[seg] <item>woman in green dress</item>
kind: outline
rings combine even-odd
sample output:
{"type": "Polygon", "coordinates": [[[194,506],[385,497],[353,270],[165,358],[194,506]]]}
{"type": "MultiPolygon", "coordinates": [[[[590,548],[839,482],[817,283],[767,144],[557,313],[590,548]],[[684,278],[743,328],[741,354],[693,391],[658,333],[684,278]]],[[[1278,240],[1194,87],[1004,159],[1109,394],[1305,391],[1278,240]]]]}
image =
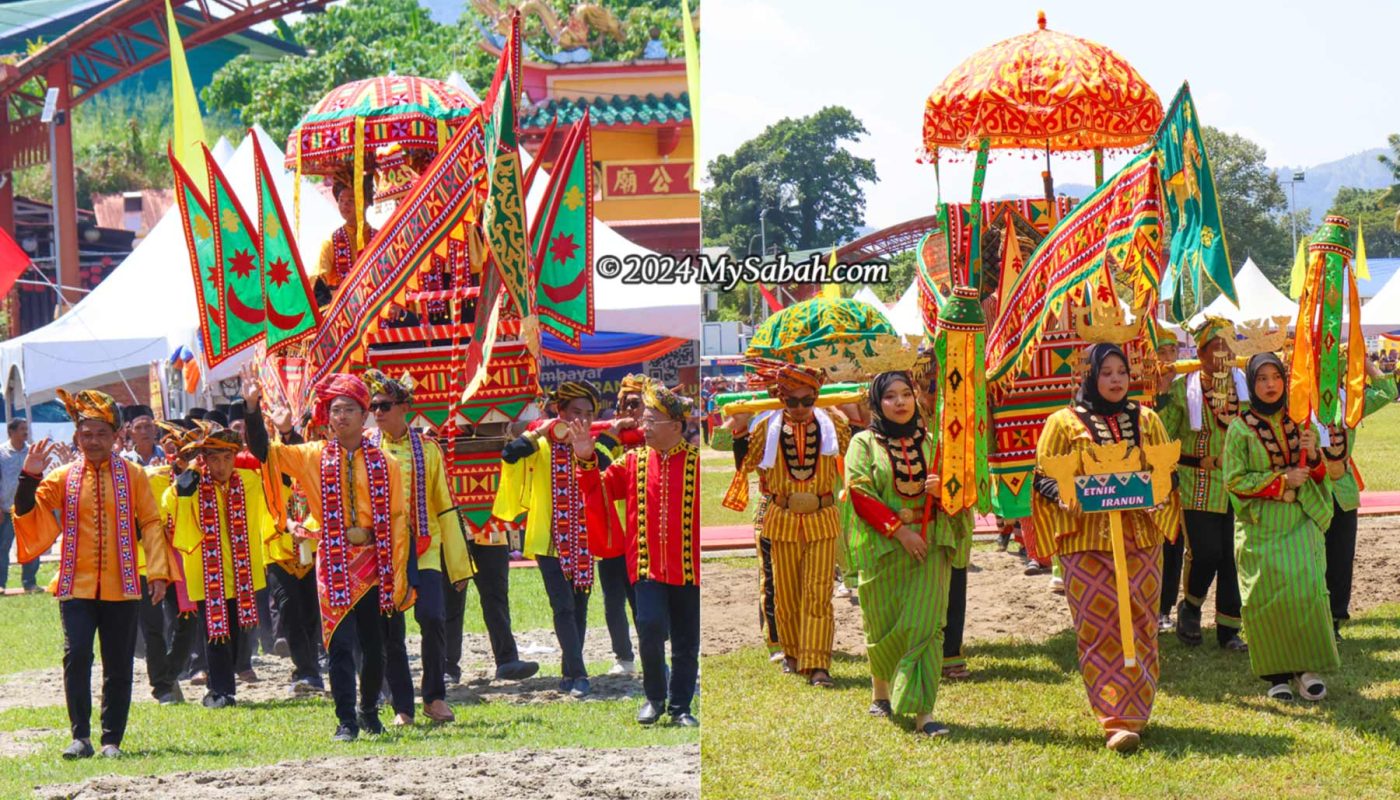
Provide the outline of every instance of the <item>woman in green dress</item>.
{"type": "Polygon", "coordinates": [[[930,736],[945,735],[949,729],[931,718],[942,669],[944,629],[952,567],[966,567],[971,549],[973,522],[971,511],[949,516],[935,506],[940,482],[935,470],[937,448],[920,415],[912,378],[905,372],[886,372],[873,378],[869,395],[874,417],[868,429],[854,436],[846,456],[846,479],[852,514],[849,548],[852,568],[859,576],[859,594],[873,685],[872,715],[915,714],[915,733],[930,736]]]}
{"type": "Polygon", "coordinates": [[[1339,665],[1326,584],[1324,535],[1333,514],[1332,490],[1313,426],[1297,426],[1287,414],[1285,368],[1279,357],[1266,352],[1250,359],[1246,376],[1251,403],[1228,428],[1223,457],[1224,478],[1235,509],[1235,548],[1242,599],[1242,617],[1249,640],[1249,657],[1254,673],[1269,683],[1268,697],[1292,701],[1295,691],[1307,700],[1322,700],[1327,688],[1318,673],[1336,669],[1339,665]],[[1300,464],[1299,455],[1306,454],[1305,466],[1300,464]]]}

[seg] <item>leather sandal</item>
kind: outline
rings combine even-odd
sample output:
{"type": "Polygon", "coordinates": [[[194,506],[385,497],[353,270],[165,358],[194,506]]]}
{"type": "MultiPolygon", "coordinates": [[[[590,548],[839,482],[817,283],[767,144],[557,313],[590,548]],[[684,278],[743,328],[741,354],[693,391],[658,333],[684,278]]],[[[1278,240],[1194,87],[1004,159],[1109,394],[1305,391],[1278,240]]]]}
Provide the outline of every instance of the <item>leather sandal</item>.
{"type": "Polygon", "coordinates": [[[809,675],[808,680],[810,685],[822,688],[834,688],[834,683],[828,671],[824,669],[813,669],[809,675]]]}

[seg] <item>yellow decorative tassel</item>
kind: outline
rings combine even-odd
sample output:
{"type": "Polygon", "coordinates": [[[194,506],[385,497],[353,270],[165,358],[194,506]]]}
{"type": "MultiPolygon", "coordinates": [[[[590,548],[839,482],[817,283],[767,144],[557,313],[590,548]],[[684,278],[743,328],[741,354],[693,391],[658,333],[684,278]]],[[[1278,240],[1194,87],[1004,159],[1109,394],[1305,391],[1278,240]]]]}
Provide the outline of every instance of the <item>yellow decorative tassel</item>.
{"type": "Polygon", "coordinates": [[[354,158],[353,176],[354,184],[356,239],[356,256],[364,248],[364,207],[365,203],[363,182],[364,172],[364,129],[365,121],[363,117],[356,117],[355,122],[353,146],[354,158]]]}
{"type": "Polygon", "coordinates": [[[1357,246],[1355,252],[1355,269],[1356,277],[1362,280],[1370,280],[1370,276],[1367,262],[1363,231],[1361,222],[1358,219],[1357,226],[1357,246]]]}
{"type": "Polygon", "coordinates": [[[1307,252],[1308,242],[1306,237],[1300,242],[1292,268],[1289,295],[1290,299],[1298,300],[1302,293],[1306,278],[1307,264],[1307,252]]]}
{"type": "MultiPolygon", "coordinates": [[[[1366,348],[1361,326],[1361,304],[1357,286],[1357,275],[1348,272],[1349,311],[1345,383],[1346,392],[1344,418],[1347,427],[1354,428],[1361,422],[1364,413],[1366,382],[1366,348]]],[[[1362,264],[1360,254],[1357,262],[1362,264]]]]}

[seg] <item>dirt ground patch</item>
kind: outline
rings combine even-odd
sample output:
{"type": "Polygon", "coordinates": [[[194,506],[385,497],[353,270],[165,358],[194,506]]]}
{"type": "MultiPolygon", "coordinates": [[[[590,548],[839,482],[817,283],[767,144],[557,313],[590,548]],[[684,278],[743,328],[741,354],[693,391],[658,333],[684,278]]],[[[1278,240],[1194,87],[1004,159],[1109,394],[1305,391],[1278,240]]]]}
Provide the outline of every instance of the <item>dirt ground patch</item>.
{"type": "Polygon", "coordinates": [[[43,728],[27,728],[11,731],[0,731],[0,758],[6,758],[23,756],[37,751],[40,746],[39,740],[46,736],[58,732],[53,729],[43,728]]]}
{"type": "MultiPolygon", "coordinates": [[[[520,683],[496,681],[486,634],[465,634],[462,659],[463,685],[449,689],[448,703],[501,702],[532,703],[557,701],[565,697],[557,691],[558,678],[537,677],[520,683]]],[[[55,667],[16,673],[0,677],[0,711],[18,707],[64,706],[65,702],[59,654],[55,655],[55,667]]],[[[252,664],[260,680],[255,683],[238,683],[237,698],[241,703],[287,700],[293,669],[291,659],[269,654],[254,655],[252,664]]],[[[560,651],[552,630],[518,631],[515,638],[522,658],[546,665],[558,663],[560,651]]],[[[640,676],[601,676],[591,677],[593,692],[589,699],[615,699],[642,696],[640,676]]],[[[606,627],[588,629],[584,650],[585,663],[612,662],[613,656],[606,627]]],[[[134,664],[133,702],[153,702],[144,659],[137,659],[134,664]]],[[[420,637],[410,635],[407,648],[415,689],[420,685],[420,637]]],[[[180,685],[188,702],[199,702],[205,690],[186,681],[180,685]]],[[[93,698],[101,697],[101,657],[94,660],[92,683],[93,698]]],[[[0,755],[6,745],[0,741],[0,755]]]]}
{"type": "MultiPolygon", "coordinates": [[[[965,631],[965,642],[1010,637],[1041,641],[1070,626],[1070,614],[1064,598],[1048,591],[1048,576],[1024,576],[1020,559],[980,547],[974,551],[968,578],[968,606],[965,631]]],[[[757,602],[758,590],[757,560],[753,558],[740,567],[730,563],[706,563],[703,574],[702,615],[702,653],[707,656],[726,653],[761,642],[757,602]]],[[[1361,517],[1359,524],[1351,609],[1353,615],[1382,603],[1400,600],[1400,517],[1361,517]]],[[[834,603],[836,619],[835,650],[858,656],[865,652],[860,608],[843,598],[835,598],[834,603]]],[[[1213,596],[1206,596],[1206,625],[1212,624],[1213,596]]]]}
{"type": "Polygon", "coordinates": [[[677,747],[653,747],[607,750],[563,749],[485,753],[446,758],[371,757],[367,758],[322,758],[255,768],[148,776],[103,776],[80,784],[43,787],[36,794],[46,800],[85,800],[98,797],[113,800],[165,800],[172,797],[196,796],[206,800],[258,797],[264,800],[287,800],[315,797],[325,800],[450,800],[483,797],[526,797],[541,800],[594,800],[630,798],[641,800],[677,800],[700,797],[700,749],[694,744],[677,747]]]}

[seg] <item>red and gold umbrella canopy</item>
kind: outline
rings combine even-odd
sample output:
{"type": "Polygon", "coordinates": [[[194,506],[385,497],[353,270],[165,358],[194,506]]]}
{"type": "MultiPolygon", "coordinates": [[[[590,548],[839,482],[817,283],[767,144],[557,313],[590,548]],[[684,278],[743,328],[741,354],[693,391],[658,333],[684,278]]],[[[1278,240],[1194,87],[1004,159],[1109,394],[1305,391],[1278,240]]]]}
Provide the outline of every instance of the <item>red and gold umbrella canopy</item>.
{"type": "Polygon", "coordinates": [[[362,162],[378,148],[394,145],[406,150],[429,150],[436,153],[469,118],[476,104],[468,94],[440,81],[419,77],[390,75],[355,81],[334,88],[311,108],[290,134],[286,151],[286,166],[314,174],[334,174],[358,159],[362,162]]]}
{"type": "Polygon", "coordinates": [[[975,151],[983,138],[994,149],[1023,148],[1046,149],[1056,152],[1135,147],[1148,141],[1164,117],[1160,99],[1141,75],[1118,54],[1098,43],[1046,28],[1044,12],[1039,15],[1037,30],[999,42],[972,55],[951,72],[927,100],[924,113],[923,148],[932,154],[942,147],[975,151]]]}

